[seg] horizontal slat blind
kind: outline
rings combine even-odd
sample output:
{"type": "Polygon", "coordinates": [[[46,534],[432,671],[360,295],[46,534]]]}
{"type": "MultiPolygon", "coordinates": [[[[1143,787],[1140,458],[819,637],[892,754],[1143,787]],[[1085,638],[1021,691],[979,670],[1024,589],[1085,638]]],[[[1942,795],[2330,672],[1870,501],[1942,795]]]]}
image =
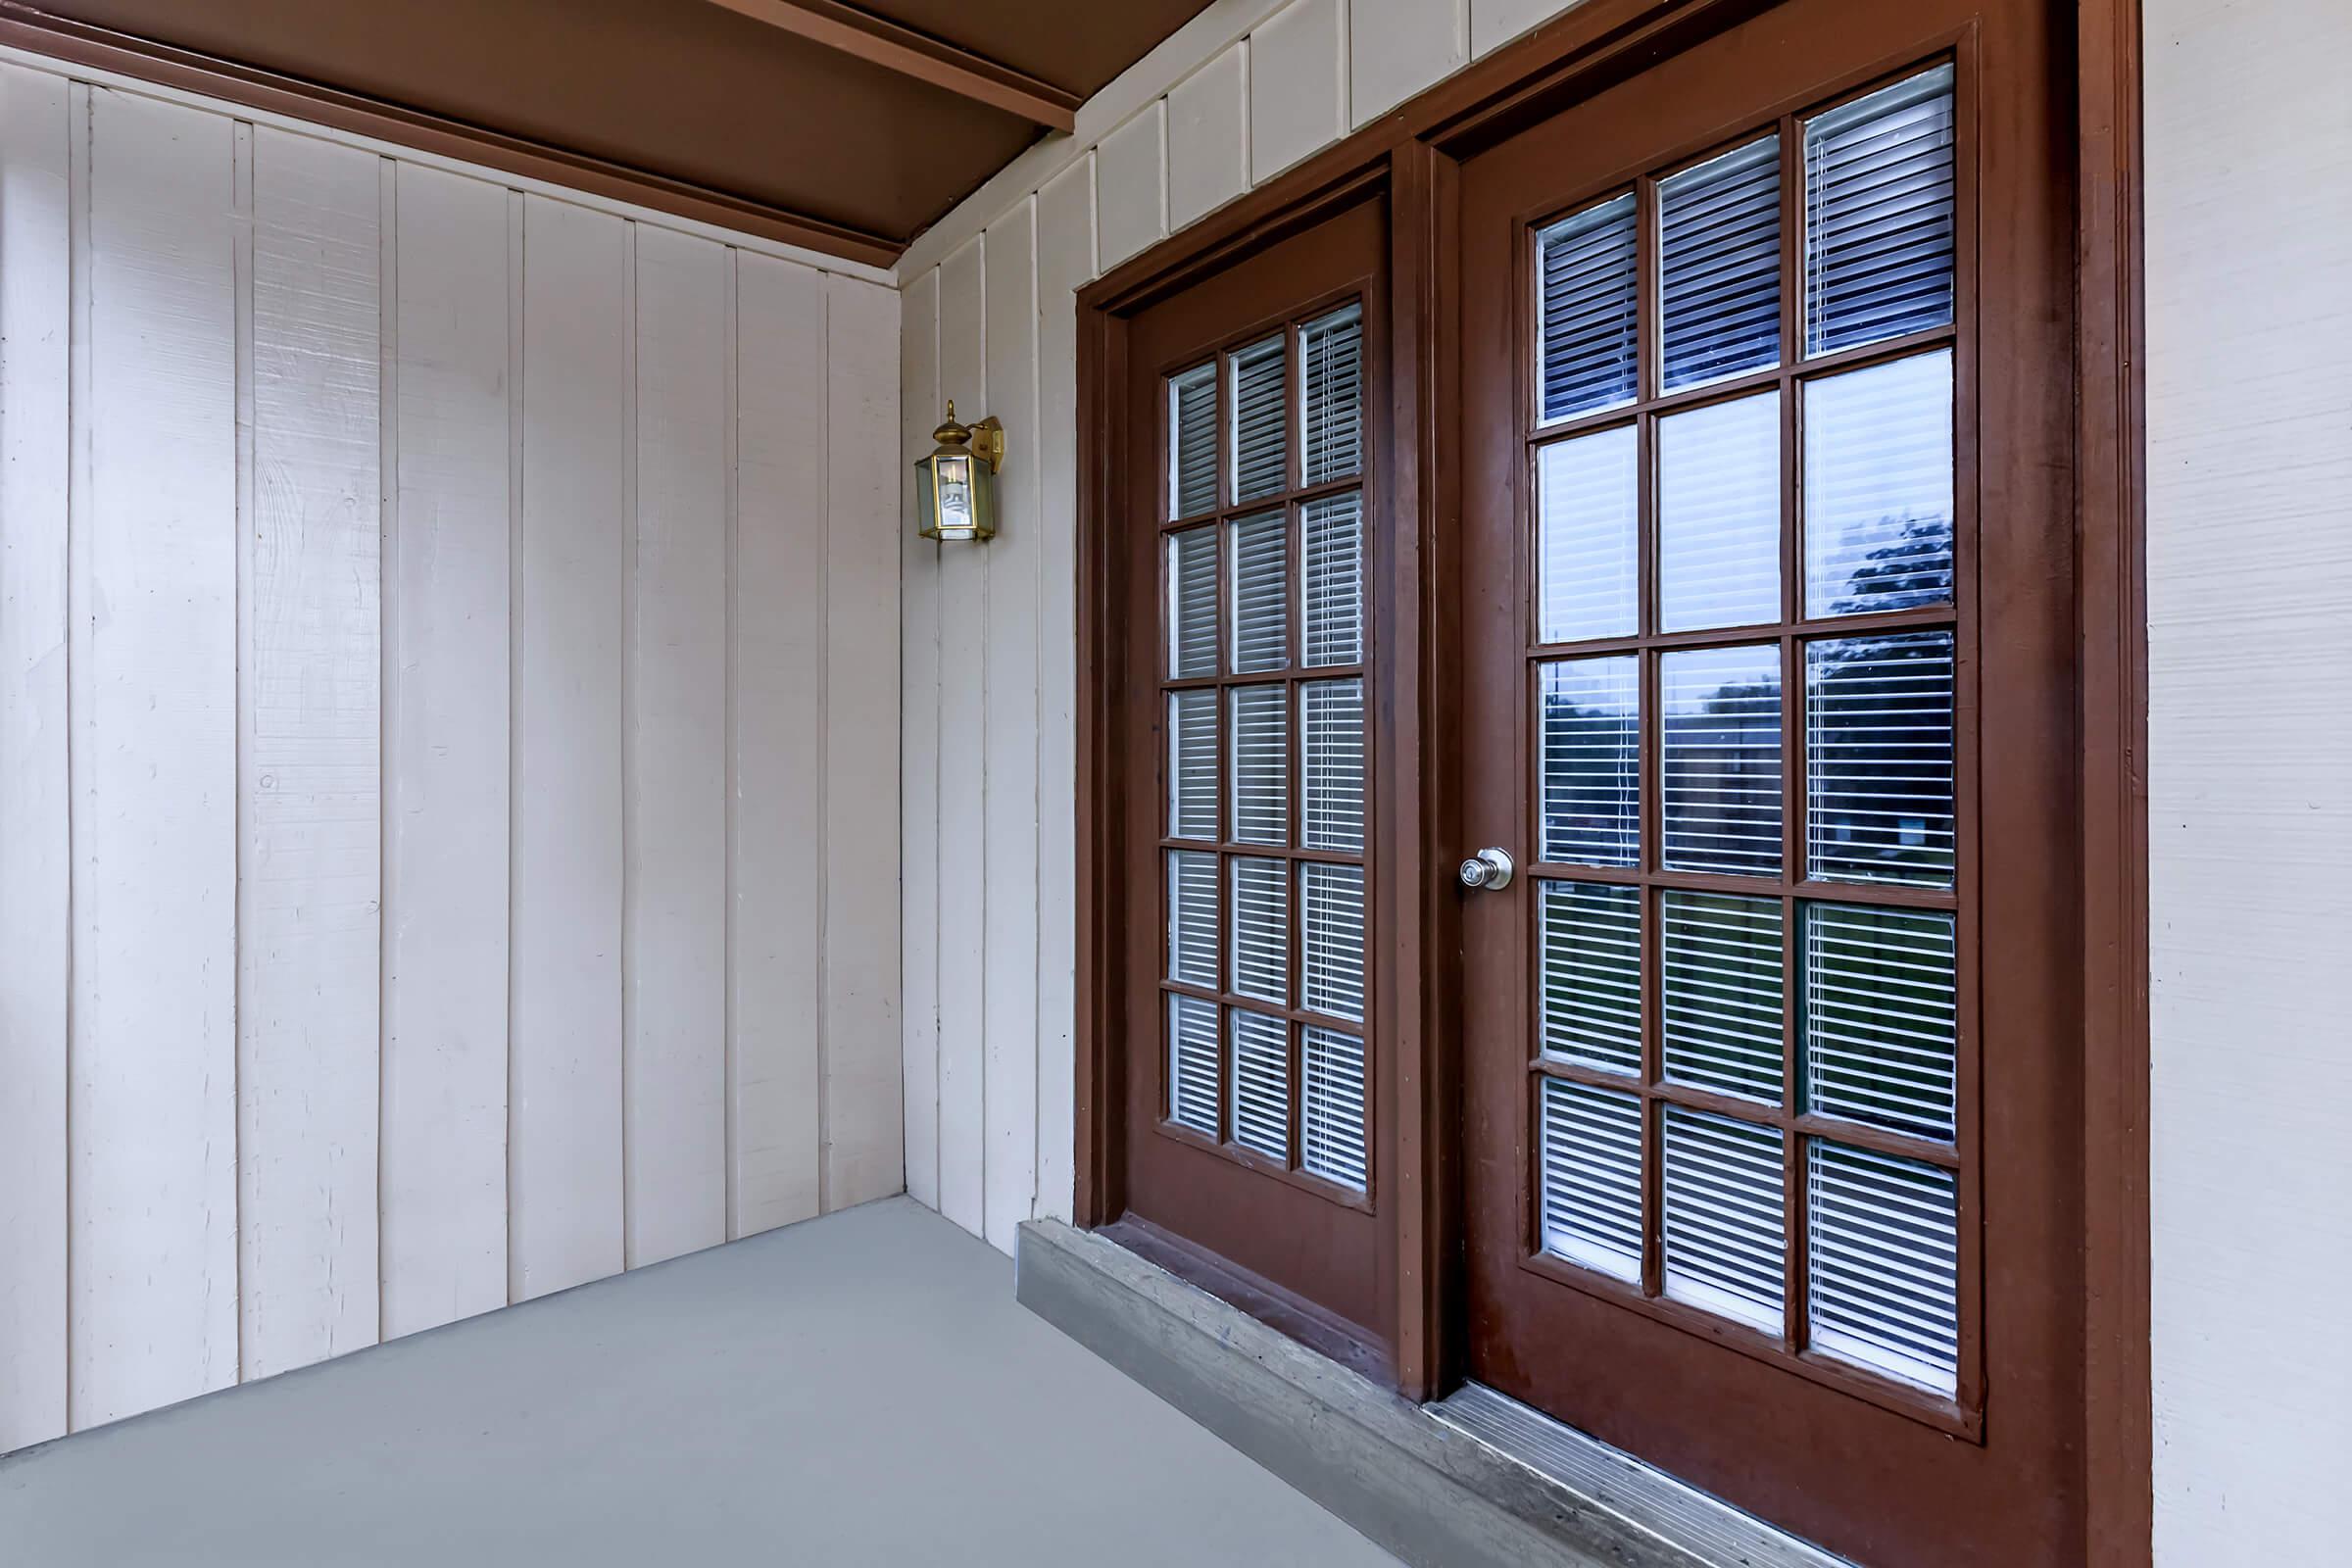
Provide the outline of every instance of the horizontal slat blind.
{"type": "Polygon", "coordinates": [[[1362,657],[1362,583],[1361,492],[1351,491],[1305,504],[1303,512],[1303,662],[1312,667],[1357,662],[1362,657]]]}
{"type": "Polygon", "coordinates": [[[1167,588],[1169,603],[1167,612],[1169,674],[1177,680],[1217,674],[1217,609],[1218,571],[1216,532],[1211,526],[1174,532],[1168,538],[1167,588]]]}
{"type": "Polygon", "coordinates": [[[1168,1023],[1168,1119],[1214,1139],[1219,1134],[1217,1010],[1216,1004],[1191,996],[1172,994],[1167,997],[1168,1023]]]}
{"type": "Polygon", "coordinates": [[[1814,1139],[1810,1149],[1808,1253],[1809,1299],[1813,1348],[1946,1395],[1955,1390],[1957,1358],[1957,1206],[1953,1173],[1919,1162],[1814,1139]]]}
{"type": "Polygon", "coordinates": [[[1781,212],[1780,140],[1776,133],[1659,181],[1663,386],[1668,391],[1777,364],[1779,358],[1781,212]]]}
{"type": "Polygon", "coordinates": [[[1814,642],[1807,647],[1807,747],[1808,835],[1811,871],[1814,878],[1950,886],[1955,873],[1954,635],[1941,630],[1814,642]]]}
{"type": "Polygon", "coordinates": [[[1361,867],[1309,863],[1300,868],[1304,977],[1304,1005],[1332,1017],[1361,1020],[1364,1007],[1364,881],[1361,867]]]}
{"type": "Polygon", "coordinates": [[[1302,415],[1303,484],[1311,487],[1353,475],[1361,469],[1362,342],[1361,306],[1352,305],[1304,324],[1299,333],[1303,392],[1302,415]]]}
{"type": "Polygon", "coordinates": [[[1282,492],[1286,487],[1288,470],[1286,405],[1287,356],[1284,338],[1278,335],[1235,352],[1231,358],[1234,409],[1232,472],[1234,501],[1246,502],[1282,492]]]}
{"type": "Polygon", "coordinates": [[[1660,658],[1660,699],[1664,711],[1662,796],[1664,863],[1668,869],[1762,876],[1778,875],[1783,859],[1783,774],[1781,652],[1777,645],[1669,651],[1660,658]]]}
{"type": "Polygon", "coordinates": [[[1241,519],[1231,524],[1233,549],[1232,668],[1239,673],[1280,669],[1288,663],[1288,531],[1285,514],[1276,512],[1241,519]]]}
{"type": "Polygon", "coordinates": [[[1544,880],[1537,884],[1540,938],[1541,1045],[1546,1053],[1594,1067],[1631,1074],[1640,1071],[1642,1046],[1641,891],[1627,886],[1544,880]]]}
{"type": "MultiPolygon", "coordinates": [[[[1618,194],[1530,224],[1533,383],[1522,394],[1534,683],[1519,761],[1536,796],[1532,960],[1534,1040],[1517,1048],[1535,1110],[1534,1202],[1545,1250],[1619,1283],[1586,1282],[1603,1297],[1677,1303],[1656,1317],[1809,1377],[1828,1357],[1950,1397],[1977,1376],[1959,1352],[1980,1336],[1955,1283],[1977,1154],[1961,1068],[1964,996],[1988,979],[1965,971],[1977,913],[1959,863],[1972,709],[2003,696],[1973,689],[1962,517],[1978,480],[1963,433],[1974,308],[1959,297],[1959,94],[1955,65],[1939,64],[1839,101],[1826,96],[1710,134],[1711,149],[1629,172],[1618,194]]],[[[1918,1398],[1844,1377],[1825,1380],[1881,1404],[1925,1414],[1918,1398]]]]}
{"type": "Polygon", "coordinates": [[[1781,616],[1781,548],[1780,396],[1777,390],[1664,416],[1657,422],[1659,622],[1667,632],[1776,622],[1781,616]]]}
{"type": "Polygon", "coordinates": [[[1545,1250],[1620,1280],[1637,1281],[1642,1277],[1642,1109],[1638,1097],[1553,1078],[1542,1083],[1542,1188],[1543,1243],[1545,1250]]]}
{"type": "Polygon", "coordinates": [[[1354,1193],[1367,1191],[1370,1175],[1367,936],[1365,661],[1368,627],[1364,473],[1371,336],[1360,297],[1271,328],[1168,380],[1169,519],[1162,569],[1168,839],[1200,841],[1200,851],[1170,850],[1166,864],[1169,1114],[1263,1173],[1268,1162],[1354,1193]]]}
{"type": "Polygon", "coordinates": [[[1216,461],[1217,419],[1215,401],[1216,374],[1213,363],[1172,376],[1169,382],[1171,518],[1188,516],[1213,509],[1217,500],[1216,461]]]}
{"type": "Polygon", "coordinates": [[[1954,566],[1954,399],[1952,352],[1946,348],[1809,382],[1804,386],[1803,493],[1808,613],[1817,617],[1951,603],[1954,566]]]}
{"type": "Polygon", "coordinates": [[[1541,403],[1544,419],[1562,418],[1632,401],[1636,393],[1637,309],[1637,238],[1635,198],[1630,192],[1574,215],[1541,232],[1537,239],[1540,281],[1541,403]]]}
{"type": "Polygon", "coordinates": [[[1783,1201],[1783,1135],[1779,1130],[1671,1104],[1664,1111],[1663,1230],[1666,1294],[1778,1335],[1782,1327],[1786,1238],[1783,1201]]]}
{"type": "Polygon", "coordinates": [[[1778,900],[1669,890],[1661,895],[1661,933],[1663,967],[1661,1026],[1665,1074],[1669,1081],[1778,1102],[1783,1093],[1784,974],[1782,903],[1778,900]]]}
{"type": "Polygon", "coordinates": [[[1302,732],[1302,842],[1309,849],[1360,854],[1364,847],[1364,725],[1362,681],[1359,677],[1303,683],[1299,689],[1302,732]]]}
{"type": "Polygon", "coordinates": [[[1301,1169],[1358,1192],[1368,1190],[1365,1053],[1361,1040],[1324,1027],[1307,1026],[1302,1037],[1301,1169]]]}
{"type": "Polygon", "coordinates": [[[1174,851],[1167,853],[1168,978],[1207,989],[1215,989],[1219,982],[1217,954],[1219,925],[1217,856],[1203,852],[1174,851]]]}
{"type": "Polygon", "coordinates": [[[1638,521],[1639,442],[1634,426],[1624,425],[1560,441],[1542,447],[1537,460],[1537,549],[1539,640],[1547,643],[1630,635],[1637,629],[1639,564],[1638,521]]]}
{"type": "Polygon", "coordinates": [[[1548,662],[1541,666],[1541,858],[1546,861],[1613,865],[1633,865],[1639,857],[1640,752],[1638,657],[1623,656],[1548,662]]]}
{"type": "Polygon", "coordinates": [[[1169,836],[1211,841],[1217,837],[1217,702],[1214,690],[1197,688],[1168,694],[1168,730],[1170,754],[1169,836]]]}
{"type": "Polygon", "coordinates": [[[1231,861],[1233,916],[1232,988],[1235,993],[1281,1006],[1289,1005],[1289,878],[1286,862],[1277,859],[1238,857],[1231,861]]]}
{"type": "Polygon", "coordinates": [[[1955,920],[1951,912],[1811,904],[1803,916],[1802,1036],[1808,1108],[1925,1137],[1947,1140],[1955,1135],[1956,1014],[1955,920]]]}
{"type": "Polygon", "coordinates": [[[1818,116],[1805,125],[1807,342],[1810,354],[1827,353],[1951,322],[1953,318],[1955,146],[1954,69],[1947,64],[1818,116]]]}
{"type": "Polygon", "coordinates": [[[1289,1026],[1283,1020],[1237,1008],[1230,1013],[1232,1037],[1232,1136],[1236,1143],[1274,1159],[1287,1161],[1289,1151],[1289,1026]]]}
{"type": "Polygon", "coordinates": [[[1232,836],[1238,842],[1278,846],[1288,842],[1289,777],[1287,688],[1280,684],[1230,689],[1233,821],[1232,836]]]}

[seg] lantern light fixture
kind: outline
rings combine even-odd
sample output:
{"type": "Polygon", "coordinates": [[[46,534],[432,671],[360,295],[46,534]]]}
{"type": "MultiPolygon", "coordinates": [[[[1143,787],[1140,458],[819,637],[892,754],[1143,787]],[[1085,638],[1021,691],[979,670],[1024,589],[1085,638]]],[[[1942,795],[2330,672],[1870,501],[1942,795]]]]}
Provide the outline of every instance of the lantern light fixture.
{"type": "Polygon", "coordinates": [[[948,401],[946,420],[933,430],[934,451],[915,465],[918,475],[918,532],[923,538],[944,541],[985,541],[995,535],[993,477],[1002,469],[1005,448],[1002,422],[993,416],[970,427],[956,421],[953,400],[948,401]]]}

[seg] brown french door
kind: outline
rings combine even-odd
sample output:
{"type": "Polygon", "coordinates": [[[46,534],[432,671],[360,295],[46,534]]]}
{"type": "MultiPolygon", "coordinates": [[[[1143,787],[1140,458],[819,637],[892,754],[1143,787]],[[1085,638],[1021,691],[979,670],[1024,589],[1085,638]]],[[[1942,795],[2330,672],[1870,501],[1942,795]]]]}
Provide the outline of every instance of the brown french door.
{"type": "Polygon", "coordinates": [[[1369,968],[1379,858],[1371,842],[1368,677],[1382,619],[1372,583],[1380,491],[1377,386],[1384,332],[1385,201],[1373,195],[1136,314],[1126,341],[1129,448],[1124,471],[1122,738],[1125,904],[1123,1222],[1206,1263],[1219,1286],[1335,1353],[1377,1364],[1389,1332],[1377,1225],[1382,1187],[1380,1025],[1369,968]]]}
{"type": "Polygon", "coordinates": [[[1460,177],[1464,851],[1498,851],[1463,906],[1462,1153],[1468,1373],[1860,1561],[1925,1565],[2079,1563],[2082,1327],[2071,961],[2079,940],[2072,768],[2069,214],[2046,6],[2022,0],[1789,0],[1462,163],[1460,177]]]}

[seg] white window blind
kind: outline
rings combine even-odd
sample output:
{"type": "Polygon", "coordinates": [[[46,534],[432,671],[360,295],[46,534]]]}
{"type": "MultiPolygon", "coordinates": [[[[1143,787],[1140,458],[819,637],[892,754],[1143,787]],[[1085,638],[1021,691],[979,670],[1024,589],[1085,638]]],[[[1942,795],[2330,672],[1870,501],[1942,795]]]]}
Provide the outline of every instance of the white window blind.
{"type": "Polygon", "coordinates": [[[1305,324],[1299,331],[1302,390],[1301,430],[1303,457],[1302,484],[1310,488],[1355,475],[1361,470],[1362,340],[1361,306],[1352,304],[1305,324]]]}
{"type": "Polygon", "coordinates": [[[1794,115],[1796,147],[1769,121],[1531,232],[1534,385],[1524,392],[1533,642],[1527,760],[1536,819],[1530,919],[1532,1204],[1547,1253],[1599,1276],[1598,1292],[1675,1301],[1666,1321],[1691,1325],[1810,1377],[1829,1359],[1887,1383],[1838,1381],[1884,1400],[1961,1397],[1968,1383],[1959,1265],[1971,1193],[1968,1082],[1968,1021],[1972,952],[1965,716],[2001,694],[1974,692],[1963,505],[1974,481],[1960,436],[1969,314],[1955,293],[1960,158],[1956,67],[1941,62],[1794,115]]]}
{"type": "Polygon", "coordinates": [[[1565,418],[1632,401],[1636,388],[1638,322],[1636,200],[1630,192],[1571,216],[1538,234],[1541,408],[1545,419],[1565,418]]]}
{"type": "Polygon", "coordinates": [[[1763,137],[1659,181],[1663,386],[1672,390],[1777,364],[1779,358],[1781,214],[1780,141],[1777,134],[1763,137]]]}
{"type": "Polygon", "coordinates": [[[1372,1182],[1366,972],[1368,527],[1365,512],[1367,324],[1359,299],[1324,309],[1228,347],[1167,380],[1167,493],[1162,538],[1163,753],[1168,837],[1189,846],[1164,853],[1166,1117],[1256,1167],[1364,1195],[1372,1182]]]}
{"type": "Polygon", "coordinates": [[[1170,421],[1168,469],[1171,489],[1170,514],[1172,517],[1190,516],[1211,510],[1217,502],[1216,379],[1214,364],[1200,366],[1170,378],[1168,388],[1170,421]]]}

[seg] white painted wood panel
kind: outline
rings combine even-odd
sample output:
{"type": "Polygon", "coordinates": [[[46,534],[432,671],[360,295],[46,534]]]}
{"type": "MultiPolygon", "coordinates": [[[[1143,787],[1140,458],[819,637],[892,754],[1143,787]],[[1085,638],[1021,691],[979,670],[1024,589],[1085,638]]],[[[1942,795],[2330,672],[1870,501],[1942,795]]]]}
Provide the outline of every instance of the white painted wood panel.
{"type": "Polygon", "coordinates": [[[73,639],[74,846],[71,1217],[73,1423],[82,1427],[228,1385],[237,1379],[235,993],[237,587],[235,135],[227,119],[103,89],[92,94],[88,126],[87,290],[86,508],[77,509],[73,639]]]}
{"type": "Polygon", "coordinates": [[[507,1303],[507,1169],[510,809],[510,608],[514,472],[509,293],[521,262],[510,249],[510,192],[488,182],[404,165],[396,166],[391,386],[395,484],[385,613],[383,929],[380,1216],[382,1335],[395,1338],[507,1303]]]}
{"type": "MultiPolygon", "coordinates": [[[[987,961],[984,950],[987,877],[986,748],[988,690],[985,657],[992,546],[942,545],[938,614],[941,680],[939,741],[940,932],[939,1119],[941,1212],[976,1235],[985,1230],[987,961]]],[[[940,395],[957,405],[966,420],[986,402],[983,241],[976,240],[942,265],[939,295],[940,395]]],[[[1027,984],[1024,976],[1006,974],[1004,985],[1027,984]]]]}
{"type": "Polygon", "coordinates": [[[1296,0],[1261,24],[1250,37],[1250,63],[1248,110],[1251,180],[1265,180],[1339,138],[1347,129],[1347,16],[1344,0],[1296,0]]]}
{"type": "MultiPolygon", "coordinates": [[[[910,1195],[935,1209],[940,1206],[939,1128],[940,950],[939,726],[941,676],[939,630],[941,547],[901,524],[903,612],[901,703],[903,1023],[902,1068],[906,1184],[910,1195]]],[[[911,465],[930,451],[929,433],[939,420],[938,327],[938,272],[934,269],[904,292],[901,323],[902,517],[914,514],[916,476],[911,465]]]]}
{"type": "Polygon", "coordinates": [[[1171,90],[1167,99],[1167,176],[1169,220],[1172,227],[1183,227],[1242,193],[1250,182],[1249,116],[1250,56],[1248,39],[1228,48],[1171,90]]]}
{"type": "Polygon", "coordinates": [[[1461,67],[1468,59],[1466,0],[1349,0],[1348,57],[1351,125],[1362,126],[1461,67]]]}
{"type": "Polygon", "coordinates": [[[624,221],[539,196],[525,199],[522,499],[514,727],[512,1078],[510,1127],[510,1294],[519,1301],[620,1270],[623,1261],[621,1072],[623,555],[630,448],[630,234],[624,221]]]}
{"type": "Polygon", "coordinates": [[[1480,57],[1514,39],[1554,16],[1573,8],[1578,0],[1469,0],[1471,53],[1480,57]]]}
{"type": "Polygon", "coordinates": [[[250,131],[249,456],[240,487],[243,534],[238,954],[238,1298],[245,1376],[265,1376],[378,1341],[379,669],[381,161],[358,150],[263,126],[250,131]]]}
{"type": "Polygon", "coordinates": [[[1039,939],[1036,1009],[1037,1214],[1071,1219],[1073,1200],[1076,828],[1076,513],[1077,426],[1075,289],[1093,274],[1093,185],[1083,162],[1041,189],[1036,200],[1039,555],[1037,745],[1039,939]]]}
{"type": "MultiPolygon", "coordinates": [[[[1166,105],[1164,99],[1149,106],[1128,122],[1103,137],[1095,158],[1100,257],[1105,270],[1142,251],[1167,233],[1165,136],[1166,105]]],[[[942,263],[943,272],[955,264],[952,258],[942,263]]]]}
{"type": "Polygon", "coordinates": [[[903,1191],[905,1176],[899,1029],[899,758],[896,733],[871,721],[895,708],[900,681],[898,589],[900,519],[896,453],[900,413],[897,351],[900,312],[896,291],[853,279],[827,279],[825,553],[825,713],[824,933],[823,1203],[830,1210],[903,1191]]]}
{"type": "Polygon", "coordinates": [[[826,640],[825,396],[826,306],[823,278],[804,270],[739,258],[738,516],[733,584],[732,1009],[735,1236],[812,1216],[820,1207],[824,776],[822,730],[826,640]]]}
{"type": "Polygon", "coordinates": [[[93,88],[69,68],[0,53],[0,1450],[483,1310],[727,1235],[729,1185],[745,1176],[751,1228],[895,1191],[903,1169],[898,1027],[897,300],[891,291],[645,220],[173,95],[93,88]],[[755,1150],[732,1140],[731,1047],[782,1069],[745,1102],[755,1150]],[[730,579],[741,480],[757,514],[747,582],[730,579]],[[727,946],[738,908],[761,945],[727,946]]]}
{"type": "Polygon", "coordinates": [[[986,980],[984,1004],[984,1235],[998,1249],[1011,1251],[1016,1226],[1032,1216],[1035,1196],[1038,1035],[1038,713],[1041,538],[1034,201],[1016,209],[986,231],[984,323],[986,411],[1003,419],[1006,432],[1005,466],[998,478],[999,535],[987,548],[987,622],[984,639],[987,696],[983,757],[986,980]]]}
{"type": "Polygon", "coordinates": [[[626,1255],[631,1267],[716,1245],[727,1238],[725,1134],[726,813],[729,253],[711,240],[636,226],[635,480],[628,583],[625,971],[626,1255]]]}
{"type": "Polygon", "coordinates": [[[0,1451],[60,1436],[67,1428],[67,1040],[71,949],[68,696],[69,324],[71,277],[68,85],[60,78],[0,65],[0,1451]]]}
{"type": "Polygon", "coordinates": [[[2164,1568],[2220,1563],[2313,1563],[2341,1559],[2352,1517],[2342,1472],[2352,1449],[2352,1348],[2341,1324],[2352,1278],[2352,732],[2342,722],[2352,680],[2352,104],[2341,66],[2352,53],[2352,13],[2330,0],[2241,6],[2215,0],[2150,0],[2146,7],[2146,352],[2152,1293],[2155,1561],[2164,1568]]]}

